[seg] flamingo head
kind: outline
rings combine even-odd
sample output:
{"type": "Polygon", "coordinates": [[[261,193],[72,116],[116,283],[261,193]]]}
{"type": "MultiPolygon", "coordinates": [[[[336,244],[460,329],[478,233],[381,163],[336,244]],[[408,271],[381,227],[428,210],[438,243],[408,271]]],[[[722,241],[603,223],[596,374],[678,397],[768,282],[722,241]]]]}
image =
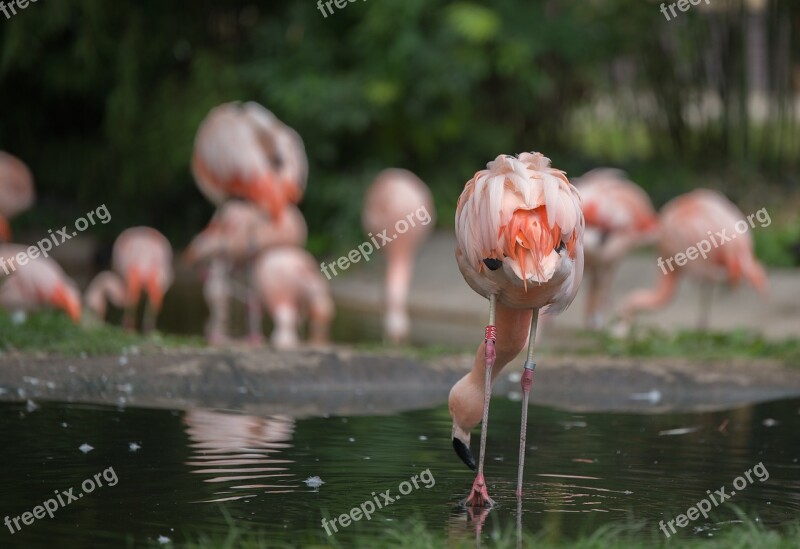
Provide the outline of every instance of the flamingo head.
{"type": "Polygon", "coordinates": [[[102,320],[105,319],[107,306],[104,296],[99,292],[86,293],[85,304],[86,308],[94,314],[97,318],[102,320]]]}
{"type": "Polygon", "coordinates": [[[53,307],[65,311],[75,324],[79,324],[81,316],[81,303],[76,290],[65,284],[60,284],[51,295],[49,301],[53,307]]]}
{"type": "Polygon", "coordinates": [[[476,462],[470,449],[471,429],[481,422],[483,395],[481,385],[472,382],[471,374],[467,374],[452,387],[449,397],[449,411],[453,421],[452,430],[452,439],[453,447],[458,457],[472,470],[476,470],[476,462]]]}
{"type": "Polygon", "coordinates": [[[561,230],[557,225],[549,226],[548,221],[548,215],[545,207],[541,206],[533,209],[519,209],[515,211],[504,230],[504,255],[509,259],[510,266],[517,277],[526,285],[529,280],[540,283],[547,282],[553,275],[561,259],[560,253],[566,246],[561,237],[561,230]]]}
{"type": "Polygon", "coordinates": [[[243,179],[238,179],[230,185],[231,195],[251,201],[278,222],[287,204],[292,201],[290,195],[287,191],[288,186],[277,178],[276,173],[266,172],[257,178],[243,179]]]}

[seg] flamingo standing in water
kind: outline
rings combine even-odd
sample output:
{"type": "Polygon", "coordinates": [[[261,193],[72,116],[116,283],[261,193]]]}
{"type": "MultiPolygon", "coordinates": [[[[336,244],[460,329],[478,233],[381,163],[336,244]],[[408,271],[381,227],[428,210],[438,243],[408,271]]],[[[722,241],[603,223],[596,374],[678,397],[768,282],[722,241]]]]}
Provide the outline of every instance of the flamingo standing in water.
{"type": "Polygon", "coordinates": [[[298,327],[304,316],[309,319],[309,339],[312,344],[323,344],[327,342],[330,324],[334,315],[334,306],[327,281],[320,272],[315,259],[305,250],[295,247],[279,247],[266,251],[257,259],[251,284],[258,292],[273,321],[274,327],[271,337],[271,343],[279,350],[295,348],[299,344],[298,327]]]}
{"type": "MultiPolygon", "coordinates": [[[[231,275],[234,268],[243,267],[249,270],[256,257],[264,250],[278,246],[304,246],[307,238],[307,226],[301,212],[293,205],[287,205],[281,219],[275,220],[252,203],[239,200],[230,200],[220,206],[206,229],[193,239],[183,256],[190,264],[208,262],[209,266],[204,286],[204,294],[211,313],[206,328],[206,335],[209,342],[215,344],[226,341],[229,311],[229,299],[233,293],[231,275]]],[[[249,339],[253,342],[261,342],[262,337],[260,299],[252,287],[248,285],[246,298],[249,312],[249,339]]]]}
{"type": "Polygon", "coordinates": [[[242,198],[253,202],[277,219],[282,215],[287,204],[297,204],[302,197],[306,183],[308,167],[304,145],[300,136],[261,105],[253,102],[242,103],[233,102],[221,105],[211,110],[198,129],[192,162],[192,170],[199,188],[210,201],[218,206],[228,198],[242,198]]]}
{"type": "Polygon", "coordinates": [[[43,257],[31,258],[26,247],[15,244],[0,245],[0,256],[3,266],[0,275],[8,275],[0,283],[0,307],[13,311],[30,311],[48,307],[63,310],[77,324],[81,319],[81,303],[77,286],[64,272],[55,260],[43,257]],[[27,258],[25,264],[20,264],[16,259],[12,269],[9,263],[21,254],[27,258]]]}
{"type": "Polygon", "coordinates": [[[427,238],[432,228],[434,206],[431,193],[426,184],[409,171],[400,169],[386,169],[379,174],[366,192],[362,221],[364,228],[373,235],[388,229],[390,233],[397,231],[397,225],[402,221],[409,230],[394,239],[382,249],[387,259],[386,290],[386,310],[384,320],[384,332],[386,339],[396,344],[407,340],[411,328],[407,308],[407,299],[417,250],[427,238]]]}
{"type": "Polygon", "coordinates": [[[620,311],[624,330],[631,324],[637,312],[644,310],[655,310],[666,306],[674,297],[679,276],[684,273],[700,281],[704,286],[699,326],[704,329],[708,323],[713,285],[717,283],[726,283],[735,287],[743,278],[760,292],[765,293],[767,289],[767,279],[764,269],[755,257],[752,238],[748,230],[748,223],[743,213],[721,193],[706,189],[698,189],[672,199],[663,207],[659,215],[661,228],[659,242],[660,257],[658,263],[662,271],[657,288],[650,290],[636,290],[625,299],[620,311]],[[684,256],[684,265],[679,265],[676,258],[679,254],[684,256]],[[744,232],[736,229],[744,223],[744,232]]]}
{"type": "Polygon", "coordinates": [[[113,245],[112,254],[112,268],[124,279],[125,293],[123,326],[128,329],[135,329],[135,313],[143,292],[147,293],[147,301],[141,330],[146,333],[154,329],[156,325],[156,319],[162,307],[164,295],[174,281],[174,272],[172,264],[173,252],[168,240],[159,232],[153,228],[140,226],[127,229],[121,233],[113,245]]]}
{"type": "Polygon", "coordinates": [[[535,366],[533,352],[539,309],[554,314],[567,308],[576,295],[583,273],[583,238],[584,222],[579,194],[563,172],[550,167],[550,160],[539,153],[524,153],[516,157],[500,155],[468,182],[458,201],[455,223],[457,240],[456,257],[460,271],[471,288],[489,300],[489,320],[484,341],[478,349],[472,370],[454,385],[449,396],[449,408],[453,423],[453,446],[459,457],[474,471],[475,463],[469,447],[471,429],[482,422],[478,472],[466,504],[473,507],[492,506],[483,475],[489,404],[492,381],[507,364],[529,343],[521,382],[523,393],[517,495],[521,498],[525,450],[528,400],[535,366]]]}
{"type": "Polygon", "coordinates": [[[649,197],[643,189],[628,179],[625,173],[616,169],[599,168],[585,174],[574,184],[580,193],[585,221],[584,246],[588,287],[586,315],[586,327],[593,330],[600,329],[604,323],[603,318],[608,306],[608,296],[615,273],[623,257],[634,249],[654,242],[658,235],[658,222],[655,210],[649,197]]]}
{"type": "Polygon", "coordinates": [[[11,233],[9,221],[12,217],[29,208],[35,200],[35,194],[32,175],[26,165],[19,159],[5,152],[0,151],[0,242],[7,242],[11,240],[11,233]]]}

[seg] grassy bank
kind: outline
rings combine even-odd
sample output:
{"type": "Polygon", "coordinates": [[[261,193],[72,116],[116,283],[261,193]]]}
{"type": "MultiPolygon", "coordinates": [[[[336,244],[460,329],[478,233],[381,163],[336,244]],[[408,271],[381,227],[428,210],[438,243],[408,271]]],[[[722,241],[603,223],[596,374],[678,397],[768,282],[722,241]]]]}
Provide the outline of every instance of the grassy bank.
{"type": "MultiPolygon", "coordinates": [[[[706,532],[706,538],[694,537],[675,539],[666,539],[657,528],[637,524],[625,526],[609,525],[579,539],[566,541],[549,539],[546,534],[522,533],[520,546],[513,530],[490,532],[488,541],[481,546],[500,549],[522,547],[536,547],[540,549],[611,549],[636,548],[741,549],[757,548],[762,549],[795,549],[800,538],[800,523],[778,530],[770,530],[743,516],[743,522],[732,527],[723,526],[723,531],[712,535],[706,532]]],[[[309,535],[299,536],[291,543],[271,540],[267,532],[257,534],[245,533],[232,526],[227,536],[217,537],[199,536],[184,545],[168,543],[167,547],[182,547],[188,549],[258,549],[298,547],[371,549],[381,547],[407,549],[438,549],[444,547],[451,549],[467,549],[476,547],[476,540],[466,527],[463,532],[448,535],[440,529],[433,530],[418,522],[410,522],[385,531],[379,539],[368,537],[345,541],[338,541],[335,536],[324,540],[309,535]]]]}
{"type": "Polygon", "coordinates": [[[104,325],[85,327],[75,325],[62,313],[49,311],[31,314],[21,322],[8,313],[0,310],[0,353],[21,352],[49,353],[71,356],[80,355],[84,353],[88,356],[97,355],[115,355],[134,347],[144,350],[155,348],[189,346],[204,346],[204,341],[199,337],[181,337],[156,333],[146,336],[126,331],[116,326],[104,325]]]}

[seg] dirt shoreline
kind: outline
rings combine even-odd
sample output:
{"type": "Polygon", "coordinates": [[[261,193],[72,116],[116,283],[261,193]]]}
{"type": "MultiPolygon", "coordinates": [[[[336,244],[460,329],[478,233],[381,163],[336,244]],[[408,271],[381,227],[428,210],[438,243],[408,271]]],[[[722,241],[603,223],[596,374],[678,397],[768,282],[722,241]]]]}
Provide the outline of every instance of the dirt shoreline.
{"type": "MultiPolygon", "coordinates": [[[[0,356],[0,401],[51,401],[180,409],[203,407],[239,410],[265,415],[279,413],[301,416],[328,414],[387,414],[445,404],[450,386],[472,366],[470,355],[448,356],[425,360],[389,353],[376,354],[339,347],[324,350],[275,353],[267,349],[173,349],[111,357],[37,357],[23,354],[0,356]]],[[[646,413],[722,409],[755,402],[800,396],[800,371],[769,360],[697,361],[682,359],[625,359],[605,357],[546,357],[541,358],[531,396],[532,403],[579,411],[612,411],[646,413]]],[[[506,368],[496,382],[494,394],[518,397],[519,387],[513,380],[518,370],[514,363],[506,368]]]]}

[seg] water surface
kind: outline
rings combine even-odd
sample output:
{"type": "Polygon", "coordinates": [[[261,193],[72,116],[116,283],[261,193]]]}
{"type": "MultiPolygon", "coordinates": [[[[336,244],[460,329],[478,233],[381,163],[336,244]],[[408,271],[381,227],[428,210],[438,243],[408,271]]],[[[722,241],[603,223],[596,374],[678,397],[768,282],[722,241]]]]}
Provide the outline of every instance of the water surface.
{"type": "MultiPolygon", "coordinates": [[[[518,447],[519,403],[496,397],[492,402],[486,471],[490,492],[499,505],[485,516],[471,516],[459,505],[471,486],[473,474],[460,463],[450,447],[450,422],[446,406],[385,417],[327,417],[296,419],[286,416],[258,417],[207,409],[172,411],[39,402],[37,408],[25,403],[0,403],[0,431],[4,434],[0,480],[0,518],[19,516],[59,492],[74,487],[77,494],[83,480],[112,467],[119,483],[100,488],[12,535],[6,526],[0,530],[0,547],[136,547],[164,536],[178,542],[199,532],[227,532],[226,513],[243,528],[265,532],[270,539],[291,541],[328,539],[320,520],[337,516],[390,490],[389,497],[399,496],[400,484],[418,474],[417,487],[403,485],[408,493],[373,515],[333,534],[345,547],[354,535],[379,537],[387,526],[414,516],[452,537],[488,536],[493,529],[515,528],[517,508],[514,496],[518,447]],[[317,475],[324,483],[316,489],[304,481],[317,475]],[[79,449],[85,443],[95,448],[86,454],[79,449]]],[[[729,494],[735,478],[762,462],[770,476],[766,482],[755,481],[729,500],[771,527],[800,519],[800,399],[711,413],[652,415],[597,413],[576,414],[537,406],[530,408],[525,492],[521,518],[523,529],[534,532],[546,530],[553,539],[568,539],[610,523],[647,522],[647,530],[657,532],[658,521],[671,519],[723,485],[729,494]]],[[[685,536],[709,536],[732,526],[734,511],[719,507],[708,520],[701,518],[679,532],[685,536]]],[[[477,448],[478,432],[473,435],[473,448],[477,448]]]]}

